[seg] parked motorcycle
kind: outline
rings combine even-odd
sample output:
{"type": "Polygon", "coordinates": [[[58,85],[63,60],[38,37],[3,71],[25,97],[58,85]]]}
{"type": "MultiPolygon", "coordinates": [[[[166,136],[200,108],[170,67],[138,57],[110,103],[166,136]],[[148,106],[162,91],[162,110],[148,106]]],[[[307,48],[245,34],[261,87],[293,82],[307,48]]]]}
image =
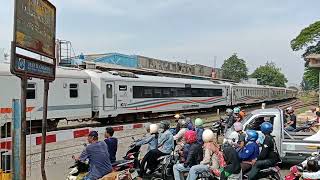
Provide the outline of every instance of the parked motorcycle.
{"type": "Polygon", "coordinates": [[[298,127],[294,130],[292,131],[295,132],[316,132],[311,128],[315,126],[316,123],[317,125],[317,121],[313,120],[309,120],[305,122],[300,126],[298,127]]]}

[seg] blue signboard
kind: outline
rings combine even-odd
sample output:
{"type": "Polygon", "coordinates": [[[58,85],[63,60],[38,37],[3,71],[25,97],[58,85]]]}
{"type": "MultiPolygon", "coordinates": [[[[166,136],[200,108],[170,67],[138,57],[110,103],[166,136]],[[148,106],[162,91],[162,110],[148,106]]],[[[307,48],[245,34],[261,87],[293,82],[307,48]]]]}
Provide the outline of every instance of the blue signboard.
{"type": "Polygon", "coordinates": [[[52,65],[52,64],[37,60],[27,57],[17,54],[15,59],[14,66],[14,72],[19,75],[22,76],[32,77],[44,79],[54,79],[55,75],[55,66],[52,65]]]}

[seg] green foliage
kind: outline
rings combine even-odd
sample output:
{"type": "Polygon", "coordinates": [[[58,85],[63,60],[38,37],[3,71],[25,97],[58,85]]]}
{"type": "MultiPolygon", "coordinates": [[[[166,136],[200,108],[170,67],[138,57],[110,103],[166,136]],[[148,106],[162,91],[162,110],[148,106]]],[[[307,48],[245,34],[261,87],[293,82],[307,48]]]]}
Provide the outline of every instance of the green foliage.
{"type": "Polygon", "coordinates": [[[260,84],[265,85],[267,85],[279,87],[285,87],[285,82],[286,84],[287,80],[285,76],[281,71],[281,69],[276,67],[276,65],[272,62],[267,62],[266,64],[257,68],[251,75],[251,77],[256,78],[259,80],[260,84]]]}
{"type": "Polygon", "coordinates": [[[315,69],[307,68],[306,67],[304,72],[303,79],[303,80],[301,84],[303,90],[314,90],[318,89],[319,85],[319,71],[315,69]]]}
{"type": "MultiPolygon", "coordinates": [[[[297,37],[291,41],[291,48],[295,51],[302,50],[300,49],[306,48],[304,53],[301,57],[305,57],[309,55],[314,53],[316,54],[320,54],[320,21],[318,21],[314,23],[303,29],[297,37]]],[[[303,79],[301,83],[302,88],[305,90],[313,90],[318,89],[319,83],[319,70],[307,68],[305,68],[303,79]]]]}
{"type": "Polygon", "coordinates": [[[305,47],[309,46],[310,44],[318,42],[320,38],[320,21],[318,21],[314,23],[303,29],[297,37],[291,41],[291,48],[295,51],[297,51],[302,49],[305,47]]]}
{"type": "Polygon", "coordinates": [[[234,81],[238,82],[242,79],[244,79],[248,77],[248,68],[247,68],[245,60],[241,59],[240,60],[236,54],[233,54],[231,57],[225,60],[221,68],[222,68],[223,74],[223,78],[228,79],[234,80],[234,81]]]}

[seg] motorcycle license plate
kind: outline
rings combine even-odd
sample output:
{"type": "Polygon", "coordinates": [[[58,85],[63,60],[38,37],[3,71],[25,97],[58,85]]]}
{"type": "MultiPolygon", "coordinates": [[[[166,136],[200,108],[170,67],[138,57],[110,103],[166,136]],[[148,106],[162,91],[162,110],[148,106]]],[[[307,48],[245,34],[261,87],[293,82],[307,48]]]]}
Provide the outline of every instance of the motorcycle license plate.
{"type": "Polygon", "coordinates": [[[134,179],[138,177],[138,174],[136,170],[135,171],[131,173],[131,178],[134,179]]]}

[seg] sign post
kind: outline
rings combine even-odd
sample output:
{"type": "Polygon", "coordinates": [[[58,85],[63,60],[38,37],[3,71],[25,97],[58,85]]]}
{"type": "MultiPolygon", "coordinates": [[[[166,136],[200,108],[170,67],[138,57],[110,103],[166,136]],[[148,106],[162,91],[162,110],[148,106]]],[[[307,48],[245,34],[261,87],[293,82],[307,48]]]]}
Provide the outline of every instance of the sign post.
{"type": "MultiPolygon", "coordinates": [[[[42,178],[46,180],[45,167],[45,156],[47,114],[48,92],[50,82],[54,81],[56,68],[55,49],[56,25],[56,8],[47,0],[38,0],[34,1],[26,0],[15,0],[14,11],[14,17],[13,40],[11,46],[11,67],[10,69],[11,73],[17,76],[21,79],[21,125],[20,127],[14,123],[13,131],[14,135],[19,133],[15,131],[20,131],[20,148],[19,150],[17,146],[13,146],[13,156],[20,157],[20,164],[14,164],[14,173],[20,172],[20,180],[26,180],[26,135],[27,131],[26,110],[26,100],[27,82],[29,78],[38,78],[44,80],[43,116],[42,123],[42,135],[41,168],[42,178]],[[40,60],[43,58],[36,58],[16,53],[17,49],[18,48],[25,50],[47,58],[50,62],[40,60]]],[[[13,138],[13,143],[15,144],[15,138],[13,138]]]]}

